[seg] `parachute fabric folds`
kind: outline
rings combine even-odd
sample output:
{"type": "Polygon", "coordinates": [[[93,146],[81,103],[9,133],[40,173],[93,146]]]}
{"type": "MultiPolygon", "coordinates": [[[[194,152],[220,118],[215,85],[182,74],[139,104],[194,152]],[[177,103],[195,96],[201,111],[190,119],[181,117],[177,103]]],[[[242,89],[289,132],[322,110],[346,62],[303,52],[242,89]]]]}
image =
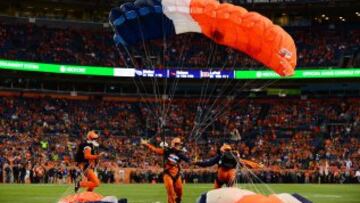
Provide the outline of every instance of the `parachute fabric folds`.
{"type": "Polygon", "coordinates": [[[273,194],[266,196],[261,194],[257,194],[251,191],[243,189],[235,188],[222,188],[216,189],[203,194],[199,199],[198,197],[197,203],[312,203],[312,202],[301,196],[297,194],[290,194],[286,193],[278,194],[273,194]]]}
{"type": "Polygon", "coordinates": [[[199,23],[203,34],[220,44],[228,46],[246,53],[247,54],[270,68],[276,72],[281,76],[288,76],[293,74],[296,65],[297,57],[295,44],[291,36],[280,27],[272,23],[269,19],[254,12],[249,12],[244,8],[230,4],[221,4],[214,0],[191,0],[191,16],[199,23]]]}
{"type": "Polygon", "coordinates": [[[119,200],[114,196],[108,196],[104,197],[100,194],[93,192],[84,192],[80,193],[69,195],[59,200],[58,203],[127,203],[127,199],[119,199],[119,200]]]}
{"type": "Polygon", "coordinates": [[[110,11],[109,18],[110,23],[115,31],[114,39],[117,45],[129,46],[141,43],[145,40],[160,39],[182,33],[191,32],[200,32],[213,40],[217,43],[223,45],[242,51],[273,70],[281,76],[289,76],[293,74],[296,66],[297,56],[295,44],[291,36],[280,27],[274,24],[267,18],[255,12],[249,12],[244,8],[227,3],[221,4],[214,0],[138,0],[133,3],[126,3],[110,11]]]}
{"type": "Polygon", "coordinates": [[[58,201],[58,203],[83,203],[92,201],[92,202],[96,201],[100,201],[103,197],[103,196],[97,193],[93,192],[85,192],[81,193],[70,195],[58,201]]]}
{"type": "Polygon", "coordinates": [[[121,5],[120,7],[114,8],[110,11],[109,17],[109,21],[115,31],[114,40],[117,45],[129,46],[141,43],[145,40],[161,39],[165,36],[171,36],[175,35],[175,28],[171,20],[164,15],[162,6],[160,2],[156,0],[139,0],[132,3],[126,3],[121,5]]]}

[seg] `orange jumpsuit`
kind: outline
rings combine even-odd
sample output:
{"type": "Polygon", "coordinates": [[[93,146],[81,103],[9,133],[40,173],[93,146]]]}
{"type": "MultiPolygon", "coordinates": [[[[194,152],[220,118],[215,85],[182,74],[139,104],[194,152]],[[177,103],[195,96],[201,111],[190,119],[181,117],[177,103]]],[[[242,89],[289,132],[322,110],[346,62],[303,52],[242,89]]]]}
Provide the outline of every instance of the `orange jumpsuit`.
{"type": "Polygon", "coordinates": [[[164,169],[163,179],[166,190],[167,191],[168,203],[180,203],[182,199],[183,190],[183,186],[182,179],[180,175],[180,169],[181,169],[179,164],[181,160],[188,162],[190,162],[190,159],[183,154],[182,152],[177,150],[173,148],[164,149],[155,147],[154,146],[150,144],[146,144],[145,147],[146,146],[152,151],[159,155],[163,155],[165,160],[164,169]]]}
{"type": "Polygon", "coordinates": [[[79,167],[83,170],[84,174],[87,179],[80,182],[80,187],[87,188],[87,191],[92,191],[97,187],[100,185],[100,181],[96,175],[94,171],[95,164],[97,159],[99,158],[99,156],[94,154],[94,147],[90,144],[86,144],[80,145],[80,150],[82,150],[83,155],[79,158],[78,163],[79,161],[79,167]]]}
{"type": "Polygon", "coordinates": [[[219,167],[217,173],[217,177],[214,184],[214,188],[217,189],[222,187],[222,185],[226,184],[227,187],[231,187],[234,185],[236,177],[236,169],[232,168],[228,169],[223,167],[219,167]]]}
{"type": "MultiPolygon", "coordinates": [[[[234,185],[236,178],[236,171],[237,161],[235,156],[233,160],[227,160],[224,156],[223,154],[218,154],[218,155],[202,162],[197,162],[196,165],[203,167],[207,167],[212,166],[216,164],[218,164],[218,166],[217,177],[215,181],[214,185],[214,189],[221,188],[225,183],[227,187],[231,187],[234,185]]],[[[233,156],[231,152],[230,151],[229,157],[233,156]]]]}

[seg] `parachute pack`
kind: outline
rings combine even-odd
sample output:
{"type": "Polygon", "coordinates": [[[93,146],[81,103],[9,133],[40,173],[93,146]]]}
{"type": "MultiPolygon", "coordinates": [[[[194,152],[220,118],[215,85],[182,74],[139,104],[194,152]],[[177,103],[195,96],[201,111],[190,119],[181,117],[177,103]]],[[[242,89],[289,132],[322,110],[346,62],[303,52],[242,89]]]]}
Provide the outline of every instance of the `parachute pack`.
{"type": "Polygon", "coordinates": [[[236,158],[232,152],[224,152],[221,156],[221,157],[219,161],[219,166],[229,169],[234,168],[236,168],[238,162],[236,158]]]}

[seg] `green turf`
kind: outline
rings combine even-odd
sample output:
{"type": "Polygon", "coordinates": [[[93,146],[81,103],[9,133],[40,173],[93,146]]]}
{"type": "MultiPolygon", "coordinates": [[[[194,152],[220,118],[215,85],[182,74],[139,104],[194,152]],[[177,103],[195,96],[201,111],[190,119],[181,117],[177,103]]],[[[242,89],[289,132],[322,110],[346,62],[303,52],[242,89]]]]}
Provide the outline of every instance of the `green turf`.
{"type": "MultiPolygon", "coordinates": [[[[301,194],[310,199],[315,203],[360,203],[360,185],[319,185],[315,184],[311,185],[280,184],[268,185],[274,191],[278,193],[285,192],[293,193],[294,192],[301,194]]],[[[18,185],[14,184],[10,185],[4,184],[0,184],[0,203],[56,203],[60,197],[72,193],[72,186],[62,185],[18,185]]],[[[165,192],[163,185],[134,184],[128,185],[117,185],[103,184],[96,191],[104,195],[114,195],[118,197],[124,197],[128,198],[130,203],[141,203],[139,202],[153,203],[157,202],[166,203],[165,192]]],[[[202,193],[210,189],[213,185],[199,184],[186,184],[184,190],[184,203],[194,203],[197,197],[202,193]]],[[[263,185],[251,186],[238,185],[241,187],[247,187],[254,190],[259,189],[262,191],[270,190],[263,185]]]]}

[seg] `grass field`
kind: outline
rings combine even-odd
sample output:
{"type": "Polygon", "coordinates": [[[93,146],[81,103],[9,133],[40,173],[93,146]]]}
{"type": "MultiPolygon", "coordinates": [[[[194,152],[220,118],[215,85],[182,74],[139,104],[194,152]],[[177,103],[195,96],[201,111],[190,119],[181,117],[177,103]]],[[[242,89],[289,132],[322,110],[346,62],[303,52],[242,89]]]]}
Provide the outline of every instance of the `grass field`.
{"type": "MultiPolygon", "coordinates": [[[[291,193],[296,192],[310,199],[315,203],[360,203],[360,185],[319,185],[315,184],[311,185],[281,184],[275,184],[273,185],[269,185],[273,191],[278,193],[285,192],[291,193]]],[[[69,185],[19,185],[13,184],[9,185],[5,184],[0,184],[0,203],[56,203],[59,198],[72,193],[73,187],[69,185]]],[[[103,184],[96,191],[104,195],[114,195],[118,197],[127,197],[130,203],[156,203],[166,203],[165,191],[162,185],[159,184],[155,185],[141,184],[117,185],[103,184]]],[[[185,184],[184,203],[194,203],[197,197],[202,193],[211,189],[212,185],[204,184],[185,184]]],[[[263,185],[256,186],[265,190],[263,185]]],[[[241,187],[247,187],[249,186],[239,185],[241,187]]]]}

